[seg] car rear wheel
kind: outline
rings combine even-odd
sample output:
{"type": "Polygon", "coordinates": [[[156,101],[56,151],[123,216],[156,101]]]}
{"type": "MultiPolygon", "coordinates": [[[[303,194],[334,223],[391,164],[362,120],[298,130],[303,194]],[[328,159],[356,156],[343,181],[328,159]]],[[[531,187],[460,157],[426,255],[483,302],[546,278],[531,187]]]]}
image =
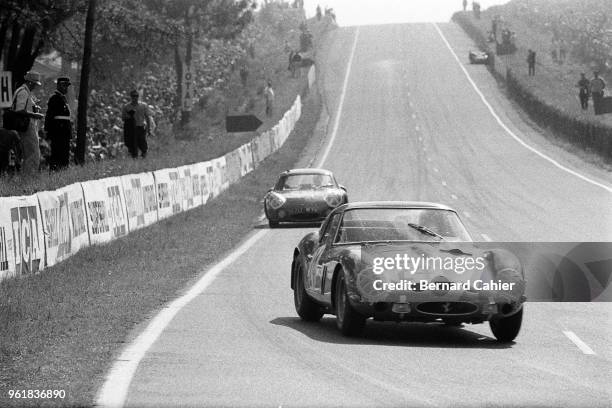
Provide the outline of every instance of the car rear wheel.
{"type": "Polygon", "coordinates": [[[348,298],[344,273],[343,271],[339,271],[335,287],[335,294],[336,318],[337,326],[343,335],[348,336],[357,336],[363,331],[365,324],[366,318],[355,310],[351,305],[348,298]]]}
{"type": "Polygon", "coordinates": [[[304,286],[302,266],[297,258],[294,262],[296,263],[294,290],[294,302],[296,311],[302,320],[315,322],[320,320],[324,314],[320,306],[313,301],[307,294],[304,286]]]}
{"type": "Polygon", "coordinates": [[[514,340],[517,336],[520,330],[522,322],[523,313],[523,309],[521,307],[520,311],[511,316],[490,320],[489,324],[492,331],[494,335],[499,342],[510,342],[514,340]]]}
{"type": "Polygon", "coordinates": [[[274,221],[270,220],[267,222],[269,223],[269,227],[272,228],[277,228],[279,226],[279,222],[278,221],[274,221]]]}

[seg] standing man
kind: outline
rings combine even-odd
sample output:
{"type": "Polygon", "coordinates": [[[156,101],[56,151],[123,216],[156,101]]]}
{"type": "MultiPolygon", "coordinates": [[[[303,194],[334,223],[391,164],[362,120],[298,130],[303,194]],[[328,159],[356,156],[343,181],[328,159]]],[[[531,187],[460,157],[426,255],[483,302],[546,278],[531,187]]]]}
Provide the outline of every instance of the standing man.
{"type": "Polygon", "coordinates": [[[56,90],[49,100],[45,120],[45,130],[51,145],[51,158],[50,169],[53,171],[69,166],[70,150],[70,143],[72,135],[72,130],[71,113],[68,101],[66,96],[70,85],[70,79],[66,77],[59,77],[56,82],[57,86],[56,90]]]}
{"type": "Polygon", "coordinates": [[[467,0],[463,0],[462,5],[463,3],[463,11],[465,12],[467,8],[468,2],[467,0]]]}
{"type": "Polygon", "coordinates": [[[605,81],[599,77],[598,71],[594,71],[594,77],[590,83],[590,89],[593,100],[594,109],[596,114],[598,113],[601,100],[603,98],[606,85],[605,81]]]}
{"type": "Polygon", "coordinates": [[[40,151],[38,135],[38,120],[44,117],[40,112],[40,108],[36,103],[32,93],[37,87],[42,85],[41,80],[41,76],[38,72],[32,71],[28,71],[24,77],[25,82],[15,92],[13,100],[14,110],[24,113],[29,119],[29,123],[25,131],[19,132],[22,146],[21,147],[23,158],[22,171],[27,174],[34,174],[39,171],[40,163],[40,151]]]}
{"type": "Polygon", "coordinates": [[[528,65],[528,72],[529,76],[535,76],[536,53],[536,52],[530,49],[528,51],[527,61],[528,65]]]}
{"type": "Polygon", "coordinates": [[[275,97],[271,82],[269,79],[266,86],[264,90],[264,94],[266,103],[266,115],[269,117],[273,115],[274,97],[275,99],[275,97]]]}
{"type": "Polygon", "coordinates": [[[581,73],[581,77],[577,84],[579,88],[579,97],[581,105],[582,110],[588,110],[588,101],[590,93],[590,81],[586,78],[584,73],[581,73]]]}
{"type": "Polygon", "coordinates": [[[130,92],[131,102],[124,106],[122,115],[124,122],[124,142],[127,147],[130,154],[133,158],[138,158],[138,150],[140,150],[142,158],[146,157],[148,146],[146,138],[150,134],[152,126],[151,120],[152,120],[150,111],[147,105],[139,102],[139,92],[135,89],[130,92]]]}

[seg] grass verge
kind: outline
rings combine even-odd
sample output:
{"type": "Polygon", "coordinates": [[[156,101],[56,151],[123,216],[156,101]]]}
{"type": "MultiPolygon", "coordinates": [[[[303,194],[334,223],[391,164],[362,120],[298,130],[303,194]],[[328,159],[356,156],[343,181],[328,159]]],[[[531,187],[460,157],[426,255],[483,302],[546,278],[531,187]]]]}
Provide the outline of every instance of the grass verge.
{"type": "Polygon", "coordinates": [[[260,213],[263,194],[281,171],[291,167],[300,157],[308,143],[321,111],[320,95],[315,91],[305,98],[302,116],[283,147],[263,162],[260,167],[206,205],[163,221],[106,245],[87,248],[66,261],[34,276],[0,282],[0,406],[91,406],[101,383],[116,353],[123,347],[127,337],[137,324],[150,317],[151,313],[176,296],[201,269],[235,246],[252,229],[254,221],[260,213]],[[64,389],[67,397],[62,400],[17,400],[7,398],[10,389],[64,389]]]}

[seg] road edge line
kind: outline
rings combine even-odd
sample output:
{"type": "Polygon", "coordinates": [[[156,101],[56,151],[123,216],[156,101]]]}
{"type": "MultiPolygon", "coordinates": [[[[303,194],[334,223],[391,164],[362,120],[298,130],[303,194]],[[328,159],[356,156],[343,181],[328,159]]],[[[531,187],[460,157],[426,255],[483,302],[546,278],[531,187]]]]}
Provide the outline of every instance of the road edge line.
{"type": "Polygon", "coordinates": [[[563,331],[564,335],[572,341],[583,353],[583,354],[590,355],[595,355],[596,353],[583,341],[573,332],[571,331],[563,331]]]}

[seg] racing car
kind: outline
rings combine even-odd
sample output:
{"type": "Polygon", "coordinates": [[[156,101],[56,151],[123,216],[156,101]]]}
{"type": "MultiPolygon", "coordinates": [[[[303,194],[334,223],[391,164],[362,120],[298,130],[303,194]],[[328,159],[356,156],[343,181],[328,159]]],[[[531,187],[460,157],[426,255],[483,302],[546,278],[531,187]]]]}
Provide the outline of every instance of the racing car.
{"type": "Polygon", "coordinates": [[[311,232],[302,239],[294,250],[291,268],[291,282],[297,314],[305,321],[319,321],[325,313],[336,315],[337,328],[346,336],[358,335],[363,329],[368,318],[380,321],[419,322],[435,322],[452,326],[488,321],[494,336],[501,342],[510,342],[518,335],[522,321],[525,286],[524,272],[517,257],[505,249],[479,249],[474,243],[455,210],[441,204],[421,202],[379,202],[357,202],[341,205],[329,214],[318,231],[311,232]]]}
{"type": "Polygon", "coordinates": [[[489,64],[490,58],[489,54],[487,52],[479,51],[474,51],[470,50],[469,53],[469,60],[471,64],[489,64]]]}
{"type": "Polygon", "coordinates": [[[288,170],[280,174],[275,186],[268,191],[264,198],[264,211],[270,227],[274,228],[278,226],[280,222],[318,222],[322,220],[334,209],[340,205],[348,202],[348,195],[345,187],[338,184],[332,172],[322,169],[305,168],[288,170]]]}

